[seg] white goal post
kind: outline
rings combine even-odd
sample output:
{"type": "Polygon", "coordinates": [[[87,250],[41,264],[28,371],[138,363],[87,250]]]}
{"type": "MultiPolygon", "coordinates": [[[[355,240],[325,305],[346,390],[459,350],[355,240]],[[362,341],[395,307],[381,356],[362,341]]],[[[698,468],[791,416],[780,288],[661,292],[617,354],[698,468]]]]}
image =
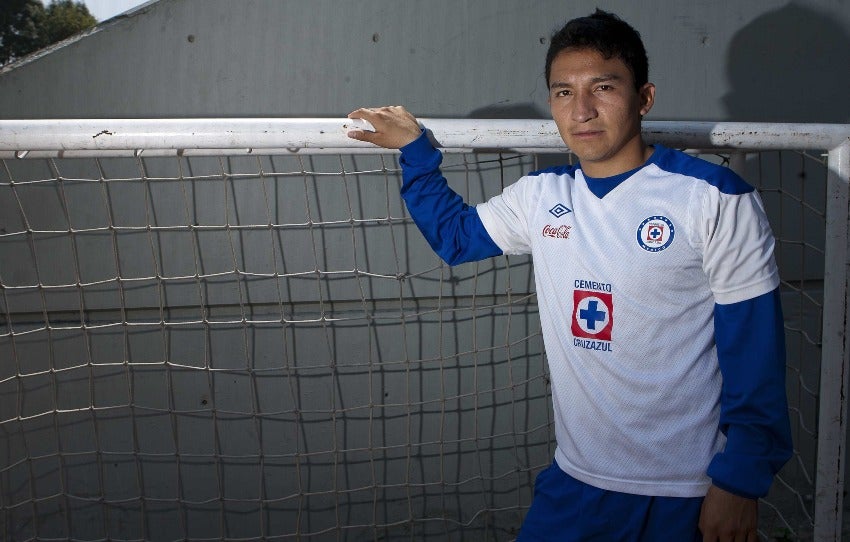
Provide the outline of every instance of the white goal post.
{"type": "MultiPolygon", "coordinates": [[[[0,120],[0,441],[0,539],[163,540],[231,538],[245,540],[437,538],[453,535],[510,540],[528,506],[534,475],[552,459],[552,443],[548,380],[528,259],[509,257],[452,269],[440,263],[417,233],[398,196],[400,174],[395,154],[346,137],[351,119],[100,119],[0,120]]],[[[644,121],[645,139],[705,156],[734,168],[761,191],[776,237],[788,337],[788,385],[796,454],[762,503],[762,538],[805,537],[821,542],[841,539],[850,368],[850,125],[644,121]]],[[[468,199],[481,201],[541,164],[572,159],[552,121],[535,119],[433,119],[420,119],[444,153],[448,181],[468,199]]]]}

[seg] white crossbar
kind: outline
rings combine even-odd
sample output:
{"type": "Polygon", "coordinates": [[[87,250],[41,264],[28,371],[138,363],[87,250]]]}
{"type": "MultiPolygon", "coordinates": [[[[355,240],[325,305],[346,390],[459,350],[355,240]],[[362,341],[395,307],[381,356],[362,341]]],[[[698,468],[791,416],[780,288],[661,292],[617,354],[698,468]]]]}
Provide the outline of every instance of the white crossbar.
{"type": "MultiPolygon", "coordinates": [[[[319,118],[289,119],[259,118],[205,119],[73,119],[51,120],[0,120],[0,158],[21,157],[27,153],[46,153],[53,156],[79,156],[95,154],[102,156],[125,156],[132,153],[149,156],[167,154],[220,154],[220,150],[270,154],[315,152],[320,149],[378,150],[373,145],[353,140],[345,136],[348,129],[363,126],[350,118],[323,119],[319,118]],[[61,141],[61,149],[56,149],[57,141],[61,141]]],[[[778,149],[791,147],[803,150],[833,149],[850,137],[850,125],[830,124],[781,124],[645,121],[643,125],[644,134],[649,141],[682,148],[778,149]]],[[[567,150],[553,121],[533,119],[421,119],[421,123],[431,131],[437,144],[443,148],[461,151],[494,149],[523,151],[545,149],[561,152],[567,150]]]]}

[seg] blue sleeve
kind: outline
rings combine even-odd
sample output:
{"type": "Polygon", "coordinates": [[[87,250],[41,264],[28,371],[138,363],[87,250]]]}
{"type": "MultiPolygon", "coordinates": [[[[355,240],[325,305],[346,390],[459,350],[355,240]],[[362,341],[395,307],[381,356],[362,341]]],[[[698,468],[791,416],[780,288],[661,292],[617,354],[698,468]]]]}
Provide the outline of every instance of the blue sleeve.
{"type": "Polygon", "coordinates": [[[484,227],[475,208],[468,205],[448,185],[439,168],[442,160],[442,154],[433,147],[424,131],[419,138],[402,148],[400,162],[403,174],[402,197],[412,218],[434,251],[449,265],[478,260],[503,254],[501,250],[494,242],[484,227]]]}
{"type": "Polygon", "coordinates": [[[716,304],[714,313],[715,337],[720,368],[723,380],[720,401],[720,429],[727,437],[725,449],[714,457],[709,466],[707,473],[717,487],[743,497],[758,498],[766,495],[775,475],[791,456],[793,450],[785,386],[785,352],[784,331],[779,289],[746,301],[724,305],[716,304]]]}

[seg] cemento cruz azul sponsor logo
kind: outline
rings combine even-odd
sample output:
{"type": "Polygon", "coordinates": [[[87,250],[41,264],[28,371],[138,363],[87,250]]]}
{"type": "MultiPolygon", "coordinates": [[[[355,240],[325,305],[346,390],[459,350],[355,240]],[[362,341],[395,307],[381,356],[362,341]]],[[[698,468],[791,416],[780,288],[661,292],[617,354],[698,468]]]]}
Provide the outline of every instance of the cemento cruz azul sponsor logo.
{"type": "Polygon", "coordinates": [[[609,283],[605,283],[593,281],[588,280],[576,279],[574,283],[575,290],[576,289],[595,290],[607,292],[612,292],[612,285],[609,283]]]}
{"type": "Polygon", "coordinates": [[[568,225],[553,226],[548,224],[543,227],[542,234],[545,237],[555,238],[562,239],[568,239],[569,237],[572,226],[568,225]]]}
{"type": "Polygon", "coordinates": [[[574,338],[574,346],[575,346],[590,350],[604,351],[611,352],[612,350],[612,346],[610,342],[604,341],[587,340],[578,338],[574,338]]]}
{"type": "Polygon", "coordinates": [[[614,302],[612,293],[600,291],[575,289],[573,293],[573,311],[571,329],[574,338],[586,339],[590,341],[575,341],[573,345],[590,349],[611,351],[610,346],[597,348],[595,344],[601,341],[609,343],[612,339],[614,302]]]}

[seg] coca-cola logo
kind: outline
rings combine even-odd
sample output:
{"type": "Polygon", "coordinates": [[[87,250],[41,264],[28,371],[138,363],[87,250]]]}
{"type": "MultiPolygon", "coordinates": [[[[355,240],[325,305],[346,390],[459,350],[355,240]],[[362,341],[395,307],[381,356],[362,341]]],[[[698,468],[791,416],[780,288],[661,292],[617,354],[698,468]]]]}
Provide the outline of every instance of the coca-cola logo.
{"type": "Polygon", "coordinates": [[[568,239],[569,237],[572,226],[568,225],[553,226],[548,224],[543,227],[542,234],[545,238],[546,237],[562,239],[568,239]]]}

